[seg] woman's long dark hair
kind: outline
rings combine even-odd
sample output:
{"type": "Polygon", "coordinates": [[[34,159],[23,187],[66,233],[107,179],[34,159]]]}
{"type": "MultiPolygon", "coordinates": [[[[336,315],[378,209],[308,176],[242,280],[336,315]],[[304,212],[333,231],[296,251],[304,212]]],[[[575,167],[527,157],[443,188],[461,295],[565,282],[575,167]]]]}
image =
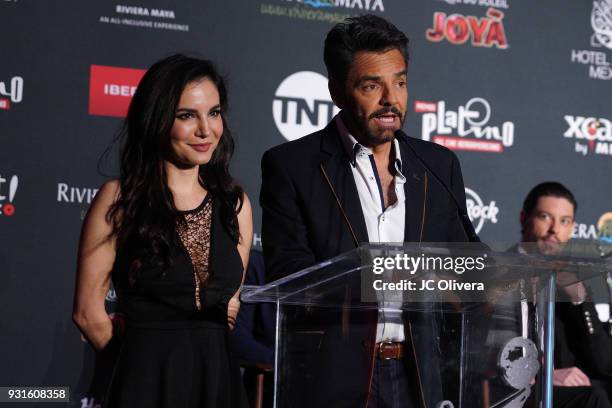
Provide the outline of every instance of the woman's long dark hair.
{"type": "Polygon", "coordinates": [[[171,191],[168,186],[164,162],[171,150],[169,134],[173,124],[181,95],[187,84],[197,80],[207,79],[214,83],[219,93],[224,131],[209,163],[199,166],[199,181],[220,206],[221,221],[236,243],[239,239],[237,214],[243,204],[243,189],[235,183],[229,172],[229,163],[234,150],[234,143],[225,116],[227,109],[227,93],[223,79],[211,62],[178,54],[155,63],[142,78],[132,99],[120,137],[121,142],[119,183],[121,187],[119,197],[107,213],[107,218],[112,224],[111,236],[115,236],[118,250],[127,245],[138,249],[131,260],[130,275],[132,279],[143,264],[154,266],[167,266],[171,264],[172,249],[176,243],[175,226],[183,218],[174,203],[171,191]]]}

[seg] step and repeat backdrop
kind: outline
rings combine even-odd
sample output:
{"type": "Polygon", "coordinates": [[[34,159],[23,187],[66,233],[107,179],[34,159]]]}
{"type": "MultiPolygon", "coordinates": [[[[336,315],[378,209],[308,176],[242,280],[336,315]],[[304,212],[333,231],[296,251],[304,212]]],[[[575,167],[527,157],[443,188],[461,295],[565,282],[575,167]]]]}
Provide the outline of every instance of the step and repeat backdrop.
{"type": "MultiPolygon", "coordinates": [[[[524,197],[534,184],[549,180],[561,181],[574,192],[579,202],[575,238],[597,238],[598,229],[612,214],[612,0],[309,0],[157,1],[0,0],[0,295],[0,385],[69,385],[74,406],[96,407],[95,357],[71,321],[77,244],[82,220],[101,183],[116,175],[116,136],[132,95],[147,66],[177,51],[213,59],[228,78],[230,102],[229,122],[238,144],[232,170],[254,202],[255,247],[261,247],[261,212],[256,204],[260,185],[260,158],[265,150],[323,127],[337,111],[329,96],[322,54],[324,37],[333,24],[347,17],[368,12],[386,17],[409,36],[411,57],[409,72],[410,101],[405,130],[413,137],[441,144],[457,152],[463,169],[469,215],[484,241],[511,242],[520,239],[519,214],[524,197]]],[[[111,290],[106,300],[111,304],[115,297],[111,290]]]]}

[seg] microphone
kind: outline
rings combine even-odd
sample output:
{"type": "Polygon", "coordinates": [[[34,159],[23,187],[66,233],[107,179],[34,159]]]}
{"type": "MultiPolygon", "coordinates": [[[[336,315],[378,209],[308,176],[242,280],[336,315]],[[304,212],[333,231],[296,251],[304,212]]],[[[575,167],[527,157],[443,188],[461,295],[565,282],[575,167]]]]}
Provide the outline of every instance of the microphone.
{"type": "Polygon", "coordinates": [[[413,146],[406,139],[406,144],[420,163],[437,181],[451,197],[456,207],[461,223],[463,229],[470,242],[481,242],[480,238],[478,237],[466,211],[464,211],[459,201],[453,192],[448,186],[432,169],[417,153],[413,146]]]}

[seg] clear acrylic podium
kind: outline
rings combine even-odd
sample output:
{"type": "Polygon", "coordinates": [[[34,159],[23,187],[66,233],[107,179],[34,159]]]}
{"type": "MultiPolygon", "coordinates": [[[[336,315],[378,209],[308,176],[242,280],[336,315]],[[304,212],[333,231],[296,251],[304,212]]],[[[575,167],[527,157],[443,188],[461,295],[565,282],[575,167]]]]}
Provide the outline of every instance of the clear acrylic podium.
{"type": "Polygon", "coordinates": [[[379,355],[376,346],[382,325],[392,321],[403,326],[404,357],[410,385],[408,407],[447,408],[552,407],[552,355],[554,340],[554,301],[559,285],[571,285],[581,281],[599,280],[612,270],[611,261],[583,249],[554,256],[520,254],[517,250],[496,251],[481,244],[366,245],[261,287],[244,287],[241,296],[243,302],[268,302],[277,304],[275,380],[274,407],[366,407],[371,396],[373,370],[379,355]]]}

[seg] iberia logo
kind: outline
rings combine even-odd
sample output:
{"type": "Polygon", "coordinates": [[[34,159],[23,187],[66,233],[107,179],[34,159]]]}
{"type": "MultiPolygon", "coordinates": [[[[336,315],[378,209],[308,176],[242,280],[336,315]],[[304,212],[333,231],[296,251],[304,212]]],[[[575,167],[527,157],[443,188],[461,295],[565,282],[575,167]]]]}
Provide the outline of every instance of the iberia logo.
{"type": "Polygon", "coordinates": [[[15,207],[13,203],[18,186],[18,177],[15,175],[9,178],[4,178],[0,173],[0,216],[10,216],[14,215],[15,211],[15,207]]]}
{"type": "Polygon", "coordinates": [[[463,105],[458,106],[456,110],[448,109],[446,101],[429,102],[421,101],[415,101],[415,112],[423,113],[421,135],[423,140],[432,141],[453,150],[476,151],[481,152],[502,153],[506,147],[511,147],[514,143],[514,132],[515,126],[513,122],[507,121],[500,126],[490,125],[492,110],[488,101],[481,97],[475,97],[470,99],[463,105]]]}
{"type": "Polygon", "coordinates": [[[136,89],[138,84],[146,70],[139,69],[105,66],[95,65],[91,65],[90,72],[89,114],[102,116],[125,117],[132,97],[136,89]]]}
{"type": "Polygon", "coordinates": [[[458,45],[464,44],[469,40],[473,46],[490,48],[495,47],[499,49],[507,49],[509,46],[503,23],[504,13],[494,8],[489,8],[486,13],[485,17],[480,18],[470,15],[467,16],[457,13],[449,15],[443,12],[435,12],[433,18],[433,27],[426,30],[426,39],[433,42],[440,42],[446,40],[453,44],[458,45]]]}

